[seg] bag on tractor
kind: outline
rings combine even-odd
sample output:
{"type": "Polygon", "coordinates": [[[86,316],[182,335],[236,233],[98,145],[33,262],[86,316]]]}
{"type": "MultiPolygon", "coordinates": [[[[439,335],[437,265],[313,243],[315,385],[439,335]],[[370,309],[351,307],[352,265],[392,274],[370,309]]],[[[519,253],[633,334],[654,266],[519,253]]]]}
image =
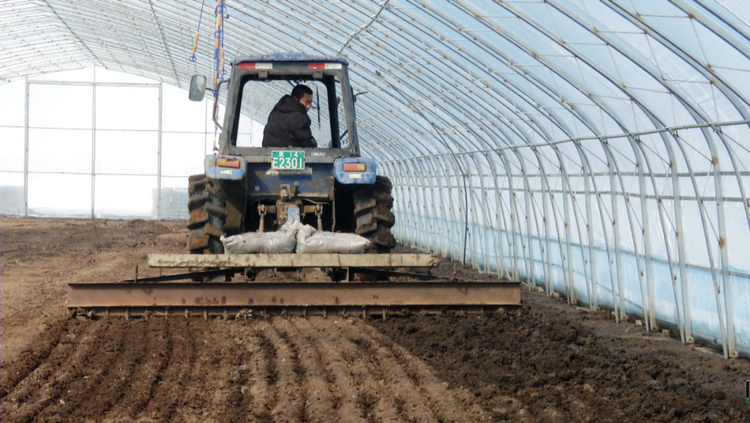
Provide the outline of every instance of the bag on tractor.
{"type": "Polygon", "coordinates": [[[302,225],[298,222],[288,222],[275,232],[251,232],[227,237],[221,236],[220,239],[224,246],[225,254],[249,254],[254,253],[277,254],[283,254],[294,253],[296,244],[296,237],[297,231],[302,225]]]}
{"type": "Polygon", "coordinates": [[[370,244],[369,240],[359,235],[348,233],[335,233],[324,231],[318,231],[310,225],[304,225],[297,231],[297,241],[296,252],[300,254],[363,254],[370,244]]]}

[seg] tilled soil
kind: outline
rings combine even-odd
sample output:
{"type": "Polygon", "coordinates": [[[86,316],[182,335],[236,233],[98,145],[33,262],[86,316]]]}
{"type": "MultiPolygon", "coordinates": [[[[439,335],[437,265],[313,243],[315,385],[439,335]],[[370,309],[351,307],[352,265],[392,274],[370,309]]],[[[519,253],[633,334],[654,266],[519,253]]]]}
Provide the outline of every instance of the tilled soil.
{"type": "Polygon", "coordinates": [[[400,345],[421,359],[452,387],[471,389],[482,408],[491,412],[493,420],[561,422],[578,421],[651,421],[750,422],[750,406],[744,404],[744,380],[750,375],[747,361],[729,361],[704,353],[698,353],[665,338],[651,338],[631,324],[623,324],[642,335],[640,342],[617,334],[598,336],[588,326],[597,326],[607,315],[603,313],[585,319],[577,313],[563,311],[556,314],[556,307],[544,297],[526,293],[526,302],[533,304],[519,316],[496,315],[479,318],[460,316],[414,316],[374,322],[374,328],[392,345],[400,345]]]}
{"type": "Polygon", "coordinates": [[[2,421],[106,421],[117,422],[132,421],[303,422],[362,421],[471,421],[482,416],[482,410],[468,411],[456,394],[423,363],[360,320],[332,317],[250,319],[233,321],[174,318],[167,319],[132,320],[116,319],[93,321],[75,319],[68,321],[59,333],[59,340],[48,356],[32,369],[13,362],[5,370],[24,376],[3,381],[2,421]]]}
{"type": "MultiPolygon", "coordinates": [[[[728,360],[625,323],[615,324],[606,312],[585,312],[540,294],[523,291],[524,310],[518,315],[467,316],[451,314],[363,320],[346,316],[230,319],[172,318],[86,320],[64,318],[64,283],[130,278],[138,263],[142,277],[159,273],[144,266],[147,252],[182,252],[187,233],[182,222],[122,222],[22,219],[1,220],[2,353],[0,403],[2,421],[217,422],[245,421],[308,422],[425,422],[511,421],[534,422],[600,421],[750,421],[750,406],[744,405],[744,380],[750,378],[750,364],[745,360],[728,360]]],[[[475,275],[470,268],[458,267],[456,275],[465,278],[475,275]]],[[[438,271],[453,273],[453,266],[446,262],[438,271]]]]}

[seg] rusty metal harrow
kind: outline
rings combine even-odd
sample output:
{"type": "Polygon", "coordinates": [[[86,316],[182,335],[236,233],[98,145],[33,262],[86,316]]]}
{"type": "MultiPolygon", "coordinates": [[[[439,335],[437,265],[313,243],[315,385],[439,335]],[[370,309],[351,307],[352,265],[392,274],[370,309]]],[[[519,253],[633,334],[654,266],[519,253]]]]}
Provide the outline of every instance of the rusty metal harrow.
{"type": "Polygon", "coordinates": [[[114,283],[69,283],[67,306],[71,312],[82,312],[88,315],[160,316],[216,316],[233,317],[274,314],[323,315],[334,313],[386,316],[395,313],[460,311],[470,313],[501,312],[517,310],[520,305],[520,282],[485,282],[438,278],[426,274],[398,272],[392,269],[413,267],[424,268],[437,267],[440,259],[426,254],[395,254],[349,255],[337,254],[303,255],[248,254],[244,255],[149,255],[149,266],[165,268],[214,268],[200,273],[191,272],[136,279],[114,283]],[[204,277],[241,275],[249,269],[260,268],[302,268],[307,267],[346,269],[347,278],[355,273],[376,273],[380,275],[409,275],[414,279],[429,279],[404,282],[400,281],[364,282],[347,281],[335,282],[173,282],[199,275],[204,277]]]}

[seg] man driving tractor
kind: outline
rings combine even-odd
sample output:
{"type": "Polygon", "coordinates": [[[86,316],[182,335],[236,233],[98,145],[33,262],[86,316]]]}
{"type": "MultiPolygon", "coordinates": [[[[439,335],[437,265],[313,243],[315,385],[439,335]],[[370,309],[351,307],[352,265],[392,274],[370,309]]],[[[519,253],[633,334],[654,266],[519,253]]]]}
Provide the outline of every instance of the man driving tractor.
{"type": "Polygon", "coordinates": [[[284,95],[275,106],[271,112],[264,130],[262,147],[282,147],[317,148],[317,143],[311,132],[311,121],[307,114],[312,105],[313,90],[305,85],[295,85],[290,95],[284,95]]]}

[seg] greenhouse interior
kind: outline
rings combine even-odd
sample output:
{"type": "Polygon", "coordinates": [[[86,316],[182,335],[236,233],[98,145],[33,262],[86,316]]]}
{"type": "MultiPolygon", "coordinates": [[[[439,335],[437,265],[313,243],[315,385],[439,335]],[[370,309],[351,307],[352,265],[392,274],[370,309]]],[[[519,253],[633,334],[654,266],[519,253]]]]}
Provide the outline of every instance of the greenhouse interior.
{"type": "MultiPolygon", "coordinates": [[[[705,345],[723,359],[750,358],[750,146],[750,3],[739,0],[447,0],[250,1],[246,0],[54,0],[36,1],[4,0],[0,5],[0,209],[4,227],[17,218],[91,220],[189,221],[190,179],[227,151],[220,146],[233,85],[232,72],[251,69],[265,79],[265,61],[325,61],[324,70],[345,68],[349,90],[333,98],[317,73],[309,118],[319,150],[345,148],[336,137],[322,143],[328,125],[346,125],[356,107],[357,157],[371,159],[392,184],[393,238],[406,249],[440,256],[465,267],[560,299],[569,308],[606,313],[616,324],[635,324],[647,333],[665,331],[681,345],[705,345]],[[195,102],[188,99],[193,75],[206,76],[205,97],[195,102]]],[[[260,148],[269,114],[295,83],[272,80],[241,106],[236,147],[260,148]]]]}

